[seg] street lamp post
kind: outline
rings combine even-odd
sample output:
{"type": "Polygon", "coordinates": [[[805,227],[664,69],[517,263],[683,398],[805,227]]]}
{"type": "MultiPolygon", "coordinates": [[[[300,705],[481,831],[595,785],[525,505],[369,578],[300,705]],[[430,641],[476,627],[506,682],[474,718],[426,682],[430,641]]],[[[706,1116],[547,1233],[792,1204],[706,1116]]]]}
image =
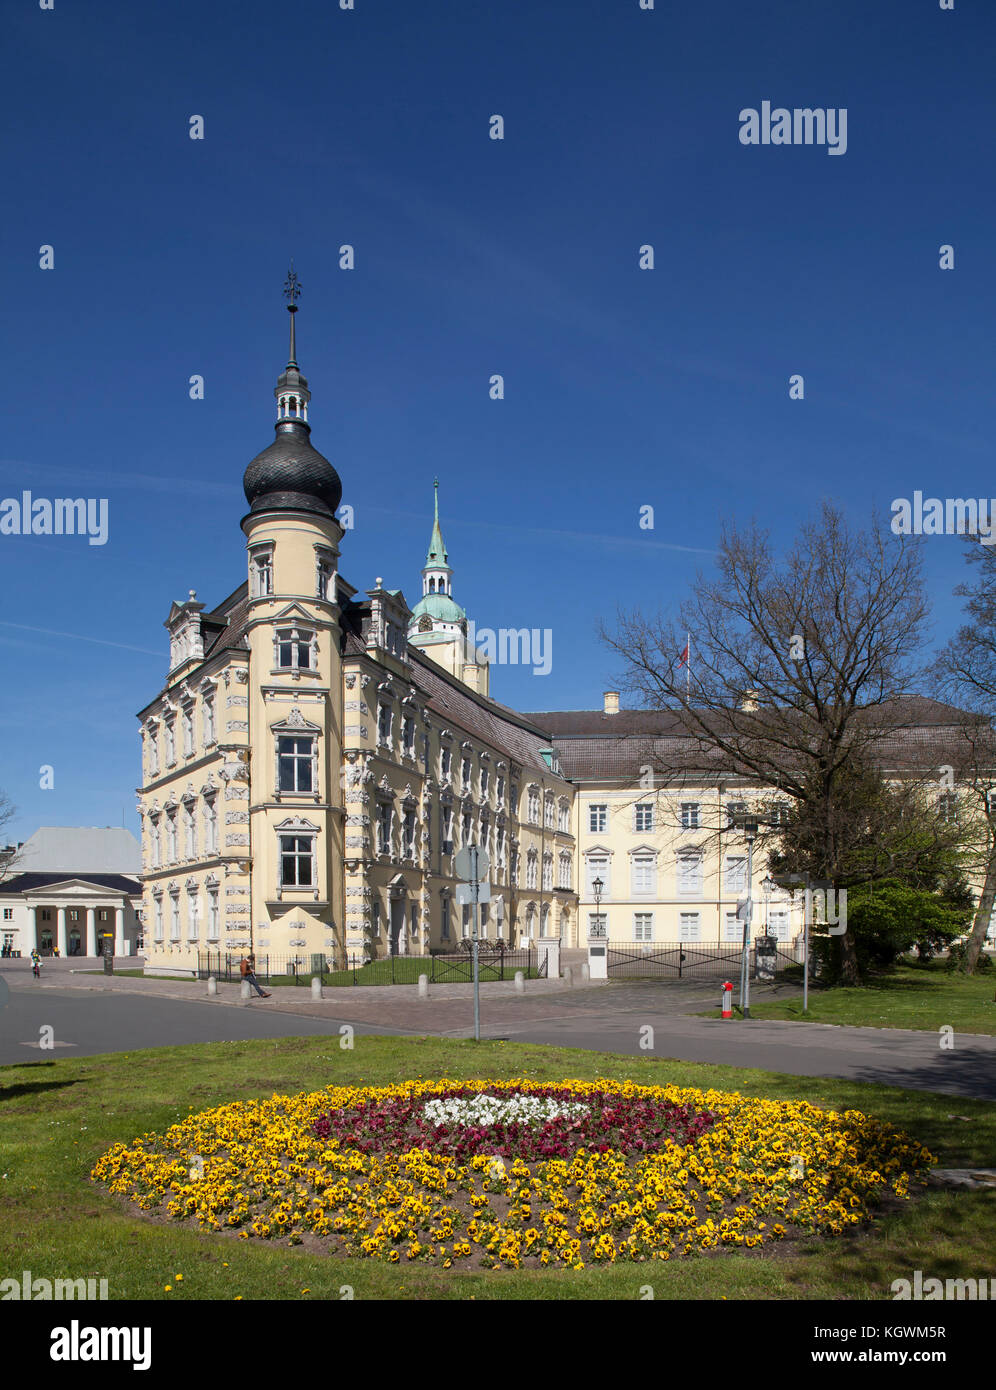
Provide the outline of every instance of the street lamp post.
{"type": "Polygon", "coordinates": [[[604,883],[599,876],[592,881],[592,889],[595,902],[595,932],[592,934],[602,935],[607,933],[602,931],[600,908],[601,895],[604,887],[604,883]]]}
{"type": "Polygon", "coordinates": [[[752,877],[753,846],[758,830],[758,823],[756,819],[744,819],[743,828],[748,850],[747,875],[747,893],[741,968],[741,999],[742,1019],[750,1018],[749,989],[750,976],[749,957],[753,911],[752,877]]]}
{"type": "Polygon", "coordinates": [[[761,886],[764,895],[765,909],[765,934],[770,936],[770,900],[773,889],[776,886],[775,881],[769,874],[762,882],[761,886]]]}

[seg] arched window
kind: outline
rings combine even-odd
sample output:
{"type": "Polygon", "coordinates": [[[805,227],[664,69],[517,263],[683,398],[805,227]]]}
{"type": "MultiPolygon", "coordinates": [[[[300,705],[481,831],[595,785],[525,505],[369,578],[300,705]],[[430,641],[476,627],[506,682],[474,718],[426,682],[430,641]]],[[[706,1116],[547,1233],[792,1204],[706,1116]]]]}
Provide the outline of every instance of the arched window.
{"type": "Polygon", "coordinates": [[[435,590],[435,579],[430,577],[429,582],[429,592],[434,594],[435,590]]]}

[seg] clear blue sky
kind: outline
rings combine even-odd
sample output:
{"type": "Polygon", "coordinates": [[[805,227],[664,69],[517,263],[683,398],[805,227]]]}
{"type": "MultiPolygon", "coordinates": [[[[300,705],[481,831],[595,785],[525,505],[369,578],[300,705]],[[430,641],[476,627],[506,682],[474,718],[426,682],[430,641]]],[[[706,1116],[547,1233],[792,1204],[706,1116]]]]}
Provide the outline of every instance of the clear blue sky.
{"type": "MultiPolygon", "coordinates": [[[[351,13],[326,0],[276,7],[251,0],[24,4],[5,11],[0,242],[5,337],[0,495],[107,497],[111,538],[100,548],[75,538],[0,536],[0,785],[19,807],[18,839],[40,824],[121,824],[136,829],[137,713],[163,683],[168,605],[192,587],[212,606],[244,578],[242,470],[272,438],[272,386],[287,354],[282,284],[291,255],[303,284],[298,356],[312,388],[313,441],[336,465],[357,521],[343,544],[342,573],[364,590],[378,575],[416,601],[437,473],[456,595],[479,626],[552,628],[553,672],[543,677],[509,666],[494,671],[494,695],[521,709],[595,706],[618,674],[593,629],[620,605],[676,606],[713,552],[722,518],[760,516],[785,541],[828,494],[859,524],[917,488],[943,496],[996,495],[992,455],[996,4],[961,0],[947,13],[933,0],[662,0],[648,13],[635,0],[359,1],[351,13]],[[848,151],[740,144],[739,110],[762,103],[848,109],[848,151]],[[806,401],[789,401],[788,376],[805,374],[806,401]],[[938,270],[940,244],[955,245],[955,271],[938,270]],[[355,246],[356,270],[338,270],[337,248],[355,246]],[[654,244],[656,269],[637,269],[640,244],[654,244]],[[187,398],[191,374],[205,375],[206,399],[187,398]],[[491,114],[505,117],[505,141],[487,138],[491,114]],[[55,270],[38,269],[40,245],[55,246],[55,270]],[[505,401],[487,396],[493,372],[505,376],[505,401]],[[643,504],[656,507],[655,531],[638,529],[643,504]],[[40,765],[55,767],[55,789],[39,790],[40,765]],[[193,114],[205,118],[205,140],[187,138],[193,114]]],[[[941,537],[926,546],[938,641],[957,623],[963,545],[941,537]]]]}

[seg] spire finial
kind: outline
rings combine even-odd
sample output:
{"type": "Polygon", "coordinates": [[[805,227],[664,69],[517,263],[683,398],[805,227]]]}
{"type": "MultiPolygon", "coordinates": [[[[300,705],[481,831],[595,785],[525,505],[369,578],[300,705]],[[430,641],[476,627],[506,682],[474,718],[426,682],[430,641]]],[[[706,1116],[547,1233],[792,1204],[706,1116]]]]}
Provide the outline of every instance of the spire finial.
{"type": "Polygon", "coordinates": [[[288,367],[297,367],[296,357],[295,324],[294,316],[298,308],[296,301],[300,295],[302,286],[294,270],[293,257],[290,263],[290,269],[284,285],[283,293],[289,301],[287,308],[291,316],[290,325],[290,346],[288,367]]]}

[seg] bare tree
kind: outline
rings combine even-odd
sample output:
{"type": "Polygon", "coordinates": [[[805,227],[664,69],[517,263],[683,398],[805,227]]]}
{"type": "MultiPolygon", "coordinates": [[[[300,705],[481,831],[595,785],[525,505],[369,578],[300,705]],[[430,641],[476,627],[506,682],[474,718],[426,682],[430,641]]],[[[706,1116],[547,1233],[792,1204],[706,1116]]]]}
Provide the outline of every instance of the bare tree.
{"type": "MultiPolygon", "coordinates": [[[[715,577],[700,576],[677,621],[646,618],[640,611],[619,614],[617,630],[600,634],[624,662],[623,686],[647,708],[674,712],[671,735],[655,739],[649,755],[657,775],[666,783],[681,782],[708,769],[762,788],[806,811],[812,874],[842,887],[849,855],[843,809],[856,779],[903,747],[894,736],[911,720],[908,693],[918,680],[928,612],[923,586],[920,542],[896,536],[875,522],[865,531],[851,529],[840,510],[825,502],[817,518],[803,526],[783,560],[776,560],[768,533],[756,527],[723,529],[715,577]],[[686,631],[691,634],[690,662],[682,662],[686,631]]],[[[859,971],[850,930],[837,937],[841,977],[856,983],[859,971]]]]}
{"type": "Polygon", "coordinates": [[[3,843],[5,836],[5,827],[15,819],[17,813],[16,808],[10,800],[6,793],[0,791],[0,884],[18,870],[20,859],[20,845],[7,845],[3,843]]]}
{"type": "Polygon", "coordinates": [[[983,847],[980,867],[984,873],[984,881],[962,967],[968,973],[976,972],[996,901],[996,708],[996,553],[978,538],[969,538],[966,560],[977,569],[972,582],[959,585],[954,594],[966,598],[965,611],[970,621],[962,626],[936,659],[931,671],[939,694],[956,700],[975,716],[965,720],[961,737],[953,747],[951,755],[952,778],[967,791],[983,847]]]}

